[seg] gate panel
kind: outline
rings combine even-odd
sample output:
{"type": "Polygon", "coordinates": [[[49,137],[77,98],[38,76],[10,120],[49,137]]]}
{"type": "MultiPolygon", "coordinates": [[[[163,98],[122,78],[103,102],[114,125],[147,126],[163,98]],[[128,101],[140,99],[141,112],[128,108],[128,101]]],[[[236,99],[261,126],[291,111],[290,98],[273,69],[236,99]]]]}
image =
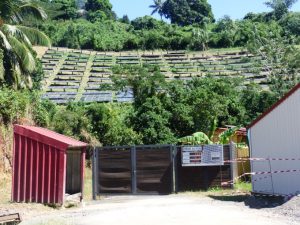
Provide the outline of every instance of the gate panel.
{"type": "MultiPolygon", "coordinates": [[[[229,183],[228,186],[221,186],[222,182],[228,182],[233,179],[231,164],[225,164],[221,166],[208,166],[200,167],[202,166],[194,167],[181,167],[181,147],[178,147],[177,160],[177,166],[178,170],[177,179],[178,191],[187,191],[206,190],[213,187],[226,187],[230,188],[231,186],[229,183]]],[[[229,145],[224,145],[224,154],[223,156],[224,160],[231,160],[230,152],[231,150],[229,145]]]]}
{"type": "Polygon", "coordinates": [[[131,153],[130,148],[116,149],[112,149],[107,148],[98,150],[98,185],[98,193],[131,193],[132,191],[131,182],[132,178],[131,173],[131,153]]]}
{"type": "Polygon", "coordinates": [[[148,194],[152,193],[155,194],[168,194],[172,193],[173,189],[173,184],[172,177],[173,179],[172,160],[172,154],[170,145],[166,147],[161,147],[136,147],[136,166],[137,188],[137,193],[141,193],[148,194]]]}

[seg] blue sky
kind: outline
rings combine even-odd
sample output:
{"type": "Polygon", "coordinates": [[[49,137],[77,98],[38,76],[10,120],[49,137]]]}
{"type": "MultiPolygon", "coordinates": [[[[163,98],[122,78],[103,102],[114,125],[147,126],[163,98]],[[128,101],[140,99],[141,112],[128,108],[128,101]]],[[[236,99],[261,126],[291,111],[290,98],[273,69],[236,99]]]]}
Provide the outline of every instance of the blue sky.
{"type": "MultiPolygon", "coordinates": [[[[265,0],[207,0],[212,5],[212,9],[216,19],[218,19],[225,15],[229,15],[232,19],[239,19],[243,18],[246,13],[251,12],[259,12],[270,11],[264,4],[265,0]]],[[[113,9],[117,14],[120,18],[121,17],[126,14],[127,14],[131,20],[137,17],[151,14],[151,10],[148,6],[152,4],[153,0],[109,0],[113,5],[113,9]]],[[[293,6],[292,11],[300,11],[300,0],[293,6]]],[[[154,17],[159,18],[159,16],[157,15],[154,17]]]]}

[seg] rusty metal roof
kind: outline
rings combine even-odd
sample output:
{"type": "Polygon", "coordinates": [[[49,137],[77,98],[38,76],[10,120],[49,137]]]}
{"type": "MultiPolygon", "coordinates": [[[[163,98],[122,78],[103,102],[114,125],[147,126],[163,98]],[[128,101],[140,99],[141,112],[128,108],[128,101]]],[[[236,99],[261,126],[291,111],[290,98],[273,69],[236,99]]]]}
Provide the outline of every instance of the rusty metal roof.
{"type": "Polygon", "coordinates": [[[22,135],[46,144],[58,147],[58,148],[66,150],[67,148],[74,147],[84,147],[88,146],[88,144],[74,139],[47,129],[46,128],[31,126],[19,125],[15,125],[14,128],[14,132],[18,134],[22,135]]]}

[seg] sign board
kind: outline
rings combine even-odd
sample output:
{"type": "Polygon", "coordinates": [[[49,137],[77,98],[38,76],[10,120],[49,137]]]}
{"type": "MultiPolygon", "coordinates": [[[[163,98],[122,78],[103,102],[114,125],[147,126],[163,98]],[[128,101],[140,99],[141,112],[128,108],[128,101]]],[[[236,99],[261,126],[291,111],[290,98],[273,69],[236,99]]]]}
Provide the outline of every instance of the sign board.
{"type": "Polygon", "coordinates": [[[223,145],[206,145],[202,146],[183,146],[182,149],[181,153],[182,159],[182,166],[215,166],[224,165],[223,154],[223,145]]]}

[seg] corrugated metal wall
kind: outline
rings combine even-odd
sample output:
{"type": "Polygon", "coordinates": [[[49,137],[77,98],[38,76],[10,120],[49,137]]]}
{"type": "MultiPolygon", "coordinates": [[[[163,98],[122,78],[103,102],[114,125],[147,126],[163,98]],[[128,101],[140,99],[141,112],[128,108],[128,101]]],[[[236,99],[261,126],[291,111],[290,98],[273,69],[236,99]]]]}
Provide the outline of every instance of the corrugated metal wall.
{"type": "MultiPolygon", "coordinates": [[[[299,89],[256,124],[249,130],[250,146],[251,157],[258,158],[295,158],[300,159],[300,134],[299,130],[300,126],[300,89],[299,89]]],[[[290,173],[281,173],[265,175],[256,175],[252,177],[253,182],[253,191],[260,193],[287,195],[294,194],[300,191],[300,172],[292,172],[290,173]]],[[[291,169],[300,170],[300,161],[298,160],[294,161],[291,160],[287,161],[253,161],[251,165],[252,172],[267,171],[293,170],[291,169]]]]}
{"type": "Polygon", "coordinates": [[[12,200],[16,202],[28,202],[51,203],[63,203],[64,192],[65,188],[66,155],[64,151],[56,148],[36,141],[24,136],[15,133],[14,138],[14,162],[13,181],[12,200]]]}

